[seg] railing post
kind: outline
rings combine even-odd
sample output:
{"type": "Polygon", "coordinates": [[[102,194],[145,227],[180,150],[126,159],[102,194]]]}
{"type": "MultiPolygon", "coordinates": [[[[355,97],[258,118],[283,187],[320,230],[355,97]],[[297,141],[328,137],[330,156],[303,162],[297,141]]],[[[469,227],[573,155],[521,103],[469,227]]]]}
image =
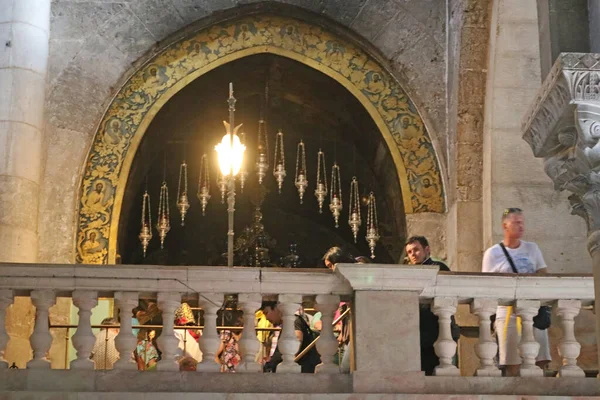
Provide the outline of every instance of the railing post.
{"type": "Polygon", "coordinates": [[[52,342],[52,337],[49,331],[49,308],[55,304],[56,298],[55,292],[51,290],[35,290],[31,292],[31,299],[33,304],[36,308],[35,326],[33,332],[30,337],[30,341],[33,352],[33,359],[27,363],[27,368],[36,369],[50,369],[51,363],[46,357],[52,342]]]}
{"type": "Polygon", "coordinates": [[[72,342],[77,352],[77,358],[70,363],[71,368],[76,369],[94,369],[94,361],[90,360],[90,355],[95,343],[96,339],[91,327],[91,311],[98,303],[97,299],[98,295],[96,291],[81,290],[77,290],[72,293],[73,304],[78,308],[79,323],[75,333],[72,337],[72,342]]]}
{"type": "Polygon", "coordinates": [[[179,340],[174,336],[174,323],[175,311],[181,304],[181,293],[166,293],[162,292],[158,294],[157,305],[162,312],[163,328],[161,335],[157,338],[157,343],[162,353],[162,357],[157,366],[157,370],[164,371],[179,371],[179,365],[176,359],[179,340]]]}
{"type": "Polygon", "coordinates": [[[296,352],[298,351],[300,344],[295,334],[295,314],[300,308],[303,296],[295,294],[279,295],[279,304],[278,306],[282,313],[282,329],[278,341],[278,346],[282,356],[282,361],[277,367],[277,372],[301,372],[301,366],[294,362],[296,352]]]}
{"type": "Polygon", "coordinates": [[[5,369],[9,366],[4,357],[5,350],[8,342],[9,341],[9,337],[6,331],[5,322],[5,317],[7,308],[13,303],[13,290],[4,289],[0,291],[0,369],[5,369]]]}
{"type": "Polygon", "coordinates": [[[239,294],[238,299],[238,304],[243,312],[243,323],[244,329],[241,336],[240,343],[240,349],[242,358],[240,367],[238,369],[239,372],[262,372],[262,367],[260,363],[255,362],[255,357],[260,347],[256,334],[255,327],[255,311],[260,308],[262,297],[260,294],[239,294]]]}
{"type": "Polygon", "coordinates": [[[460,376],[460,371],[456,366],[452,364],[452,359],[456,353],[457,343],[452,339],[451,330],[451,317],[456,313],[457,303],[456,298],[439,298],[435,297],[433,301],[432,311],[439,318],[439,333],[438,338],[434,344],[435,351],[440,360],[440,365],[435,367],[434,372],[435,376],[460,376]]]}
{"type": "Polygon", "coordinates": [[[124,292],[120,291],[115,293],[114,298],[116,305],[119,310],[120,324],[119,332],[115,338],[115,346],[119,353],[119,358],[115,363],[113,369],[133,370],[137,369],[136,363],[131,359],[130,354],[135,351],[137,343],[137,337],[133,336],[132,325],[132,311],[138,304],[139,300],[137,292],[124,292]]]}
{"type": "Polygon", "coordinates": [[[338,345],[337,339],[335,338],[332,324],[335,312],[339,306],[340,300],[340,296],[334,295],[317,295],[316,300],[316,309],[322,313],[322,330],[316,345],[321,358],[321,364],[317,365],[316,370],[317,373],[340,373],[340,367],[334,363],[334,357],[337,351],[338,345]]]}
{"type": "Polygon", "coordinates": [[[543,370],[535,364],[537,355],[539,351],[540,347],[534,336],[533,329],[533,317],[537,315],[540,307],[540,301],[526,300],[516,300],[516,312],[522,321],[522,331],[521,340],[519,347],[522,362],[519,375],[528,377],[539,376],[543,376],[543,370]]]}
{"type": "Polygon", "coordinates": [[[199,298],[199,304],[204,311],[204,327],[200,341],[200,348],[203,354],[202,361],[197,366],[197,371],[210,372],[218,372],[221,368],[215,361],[215,356],[220,344],[220,338],[217,329],[217,313],[224,301],[224,293],[208,293],[202,294],[199,298]]]}
{"type": "Polygon", "coordinates": [[[574,332],[574,317],[579,314],[581,307],[581,301],[577,300],[557,300],[557,314],[561,319],[563,334],[558,347],[559,353],[563,358],[563,364],[560,369],[559,376],[564,377],[585,377],[585,373],[577,364],[577,359],[580,353],[581,346],[576,340],[574,332]]]}
{"type": "Polygon", "coordinates": [[[475,347],[475,351],[480,361],[480,365],[476,372],[476,376],[501,376],[501,370],[494,365],[494,358],[498,350],[498,346],[491,333],[491,323],[490,319],[491,315],[495,314],[497,309],[497,300],[487,299],[476,299],[470,304],[471,312],[479,317],[479,342],[475,347]]]}

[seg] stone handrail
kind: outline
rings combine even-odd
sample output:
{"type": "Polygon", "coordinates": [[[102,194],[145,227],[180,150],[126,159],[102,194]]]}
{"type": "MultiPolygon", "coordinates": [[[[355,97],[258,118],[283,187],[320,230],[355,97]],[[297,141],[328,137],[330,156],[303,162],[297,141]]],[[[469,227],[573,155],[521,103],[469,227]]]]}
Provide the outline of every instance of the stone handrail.
{"type": "MultiPolygon", "coordinates": [[[[552,322],[563,329],[563,335],[559,347],[563,362],[560,377],[583,377],[584,373],[577,365],[580,346],[574,336],[573,319],[582,307],[593,305],[594,290],[591,276],[482,274],[439,272],[437,266],[418,266],[367,264],[338,264],[335,272],[323,269],[289,269],[234,267],[168,267],[119,265],[114,266],[0,264],[0,368],[4,366],[2,358],[8,339],[4,325],[4,314],[15,296],[30,296],[36,309],[35,326],[30,342],[33,349],[33,358],[27,365],[28,369],[48,369],[50,364],[46,357],[51,344],[48,322],[48,312],[58,296],[72,297],[74,305],[79,308],[79,326],[72,339],[78,357],[70,363],[70,369],[93,369],[94,365],[89,358],[95,340],[89,317],[100,296],[114,298],[117,309],[132,310],[141,298],[155,298],[163,315],[164,330],[157,341],[164,355],[158,365],[159,371],[177,371],[176,357],[178,344],[173,325],[175,311],[183,299],[196,296],[205,316],[205,328],[199,344],[204,356],[197,370],[203,372],[218,372],[218,366],[213,360],[220,341],[216,329],[216,316],[226,293],[238,293],[238,305],[244,315],[244,326],[254,326],[254,312],[265,298],[278,298],[284,324],[278,343],[284,359],[277,372],[301,372],[293,360],[298,344],[294,331],[294,315],[305,296],[316,296],[316,308],[323,313],[323,329],[317,348],[323,359],[316,374],[339,375],[339,368],[332,362],[337,346],[331,325],[341,297],[352,297],[355,338],[354,345],[356,368],[352,375],[352,390],[360,392],[415,392],[396,378],[403,375],[421,376],[419,352],[419,303],[428,303],[439,318],[439,336],[434,348],[440,360],[433,379],[443,382],[442,378],[460,376],[460,371],[451,363],[458,347],[451,337],[451,319],[460,304],[468,304],[472,313],[479,318],[479,340],[474,349],[480,362],[477,377],[498,377],[501,371],[493,364],[497,346],[491,335],[489,319],[499,305],[515,305],[515,311],[523,320],[523,334],[520,349],[523,359],[521,377],[543,377],[543,371],[535,366],[536,343],[533,337],[532,319],[541,304],[552,305],[560,319],[552,322]]],[[[261,366],[253,360],[260,345],[254,335],[243,335],[240,344],[243,360],[239,372],[261,372],[261,366]]],[[[121,328],[114,342],[119,352],[130,354],[136,346],[136,339],[131,332],[131,318],[121,318],[121,328]]],[[[128,356],[118,360],[113,367],[118,370],[136,370],[128,356]]],[[[456,381],[459,392],[468,392],[463,381],[456,381]]],[[[504,393],[510,390],[510,386],[489,392],[504,393]]]]}

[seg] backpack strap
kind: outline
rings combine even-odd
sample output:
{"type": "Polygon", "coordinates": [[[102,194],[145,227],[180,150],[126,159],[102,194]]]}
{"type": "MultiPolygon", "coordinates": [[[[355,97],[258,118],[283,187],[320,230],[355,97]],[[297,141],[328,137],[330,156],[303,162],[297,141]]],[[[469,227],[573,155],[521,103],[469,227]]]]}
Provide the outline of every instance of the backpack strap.
{"type": "Polygon", "coordinates": [[[512,258],[506,249],[505,244],[504,246],[503,242],[500,242],[499,244],[503,251],[514,273],[518,274],[519,273],[515,266],[514,262],[512,259],[512,258]]]}

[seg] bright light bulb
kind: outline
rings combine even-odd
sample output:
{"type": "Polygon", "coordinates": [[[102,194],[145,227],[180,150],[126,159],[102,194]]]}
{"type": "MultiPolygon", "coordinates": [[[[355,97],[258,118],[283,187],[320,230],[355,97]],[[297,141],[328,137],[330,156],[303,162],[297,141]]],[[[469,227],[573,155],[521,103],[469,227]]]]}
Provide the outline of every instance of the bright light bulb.
{"type": "Polygon", "coordinates": [[[214,147],[218,154],[218,161],[221,172],[224,176],[234,175],[233,176],[238,174],[241,168],[243,157],[246,147],[241,142],[237,135],[233,134],[233,144],[232,146],[230,133],[223,136],[221,143],[214,147]]]}

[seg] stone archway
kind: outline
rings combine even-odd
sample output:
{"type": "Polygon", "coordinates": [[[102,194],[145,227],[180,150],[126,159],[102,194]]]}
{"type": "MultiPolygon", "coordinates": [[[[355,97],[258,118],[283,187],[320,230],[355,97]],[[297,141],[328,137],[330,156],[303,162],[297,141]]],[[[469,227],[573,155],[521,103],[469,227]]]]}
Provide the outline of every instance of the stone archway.
{"type": "Polygon", "coordinates": [[[76,262],[81,263],[115,263],[118,226],[123,196],[131,165],[142,138],[154,116],[171,97],[193,80],[209,71],[234,60],[259,53],[270,53],[295,60],[315,69],[336,80],[360,101],[378,127],[387,145],[398,173],[406,213],[445,212],[445,196],[439,163],[428,133],[416,108],[391,74],[364,50],[321,27],[287,17],[260,15],[245,17],[215,25],[167,47],[133,75],[121,89],[110,105],[101,122],[86,162],[81,186],[76,245],[76,262]]]}

